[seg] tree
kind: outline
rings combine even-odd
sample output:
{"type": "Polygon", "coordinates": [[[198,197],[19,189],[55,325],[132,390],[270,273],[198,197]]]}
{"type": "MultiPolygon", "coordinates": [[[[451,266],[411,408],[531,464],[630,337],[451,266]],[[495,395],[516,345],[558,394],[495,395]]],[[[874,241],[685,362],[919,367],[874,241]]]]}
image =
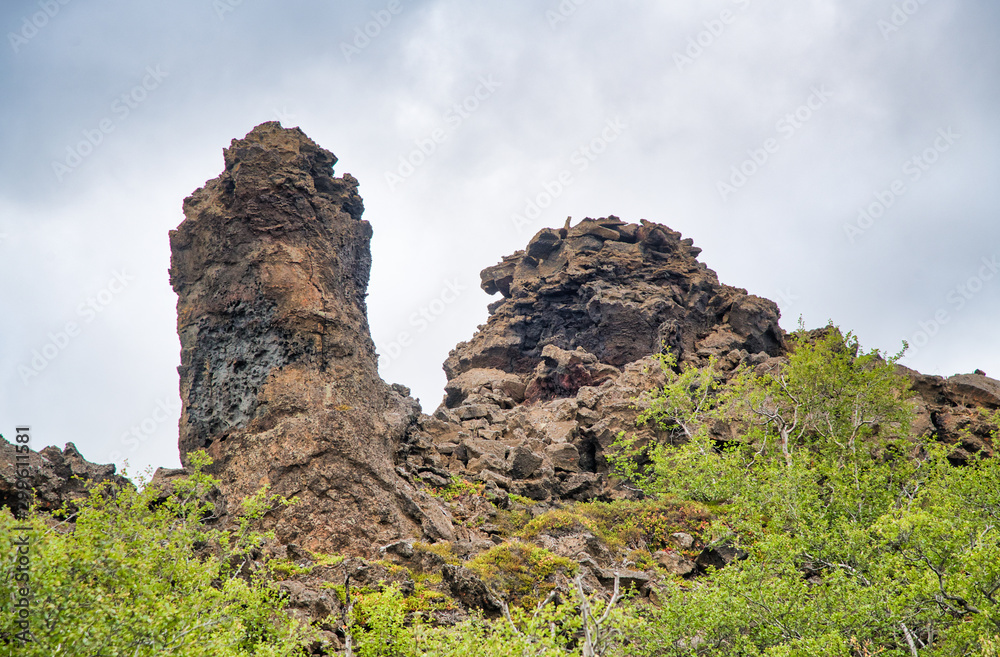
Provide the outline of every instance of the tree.
{"type": "Polygon", "coordinates": [[[910,434],[911,409],[906,380],[895,371],[896,358],[862,350],[854,337],[831,328],[814,334],[796,333],[787,362],[763,372],[741,367],[725,381],[712,362],[706,368],[674,370],[675,363],[667,356],[667,384],[655,392],[641,420],[657,422],[669,438],[646,447],[623,437],[618,470],[651,493],[720,502],[714,537],[742,546],[749,557],[692,583],[672,583],[664,593],[665,605],[649,611],[631,635],[636,655],[851,655],[977,654],[995,649],[1000,620],[1000,462],[988,458],[959,469],[947,462],[947,447],[910,434]],[[738,440],[721,440],[716,430],[721,422],[737,429],[738,440]]]}

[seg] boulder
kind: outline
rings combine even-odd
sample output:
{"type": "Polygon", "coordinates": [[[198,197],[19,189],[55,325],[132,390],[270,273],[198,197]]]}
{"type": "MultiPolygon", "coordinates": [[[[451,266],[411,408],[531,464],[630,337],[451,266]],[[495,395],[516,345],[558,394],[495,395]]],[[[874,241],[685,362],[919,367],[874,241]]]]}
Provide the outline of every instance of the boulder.
{"type": "Polygon", "coordinates": [[[444,564],[441,572],[443,581],[455,598],[468,608],[480,609],[493,614],[500,612],[502,608],[500,602],[479,576],[467,568],[450,564],[444,564]]]}
{"type": "Polygon", "coordinates": [[[656,551],[653,556],[657,563],[670,573],[679,576],[686,576],[692,574],[698,569],[698,565],[677,552],[669,551],[656,551]]]}
{"type": "Polygon", "coordinates": [[[696,559],[695,562],[700,569],[705,570],[711,567],[717,569],[721,569],[733,562],[748,558],[748,553],[736,547],[729,544],[724,543],[716,546],[706,547],[696,559]]]}
{"type": "Polygon", "coordinates": [[[569,443],[558,443],[546,446],[545,451],[546,456],[550,459],[555,469],[570,472],[580,472],[579,462],[580,458],[578,449],[573,445],[569,443]]]}

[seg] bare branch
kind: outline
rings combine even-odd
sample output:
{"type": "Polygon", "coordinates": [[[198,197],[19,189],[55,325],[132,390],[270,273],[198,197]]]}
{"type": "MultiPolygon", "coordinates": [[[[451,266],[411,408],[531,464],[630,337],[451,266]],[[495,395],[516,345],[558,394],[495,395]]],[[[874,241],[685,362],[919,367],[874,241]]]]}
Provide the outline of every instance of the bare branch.
{"type": "Polygon", "coordinates": [[[918,657],[918,652],[912,636],[905,624],[901,622],[900,627],[902,628],[905,638],[910,649],[911,655],[914,657],[918,657]]]}

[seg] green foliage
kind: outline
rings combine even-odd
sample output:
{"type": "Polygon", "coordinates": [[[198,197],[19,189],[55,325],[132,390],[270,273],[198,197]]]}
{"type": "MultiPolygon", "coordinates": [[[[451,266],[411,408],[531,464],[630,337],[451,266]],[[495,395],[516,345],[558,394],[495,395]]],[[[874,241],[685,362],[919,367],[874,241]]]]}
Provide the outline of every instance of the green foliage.
{"type": "Polygon", "coordinates": [[[428,622],[423,614],[414,612],[407,602],[412,596],[404,598],[396,587],[391,586],[379,591],[352,592],[356,601],[355,613],[350,625],[351,636],[357,646],[356,654],[362,657],[494,657],[568,657],[607,654],[620,630],[635,621],[612,604],[611,608],[597,596],[587,597],[581,591],[571,599],[558,604],[554,594],[530,609],[518,607],[506,610],[503,618],[488,620],[478,615],[453,626],[437,626],[428,622]],[[597,648],[591,653],[583,652],[584,618],[588,619],[588,632],[597,648]]]}
{"type": "Polygon", "coordinates": [[[30,524],[30,625],[33,641],[20,647],[14,637],[18,632],[10,606],[23,583],[16,581],[14,562],[6,557],[0,565],[0,600],[4,600],[0,624],[0,645],[24,657],[116,655],[145,656],[178,656],[299,655],[308,635],[285,615],[277,590],[249,570],[249,553],[261,543],[263,536],[251,530],[253,522],[280,499],[263,492],[248,501],[238,530],[230,534],[204,525],[201,519],[211,516],[211,504],[204,500],[216,482],[201,470],[209,461],[205,455],[192,455],[193,475],[176,484],[175,491],[163,504],[156,505],[157,493],[148,485],[140,492],[128,487],[116,491],[96,486],[87,499],[77,502],[72,521],[56,524],[39,513],[21,522],[5,511],[0,514],[0,553],[15,555],[15,543],[27,533],[13,528],[30,524]]]}
{"type": "Polygon", "coordinates": [[[910,656],[915,651],[946,655],[976,654],[992,649],[989,639],[1000,631],[1000,465],[996,459],[984,459],[959,469],[948,464],[946,447],[908,436],[912,410],[905,380],[894,371],[895,358],[861,350],[855,338],[830,329],[819,335],[797,334],[788,364],[764,374],[741,368],[725,382],[714,366],[675,372],[668,356],[667,386],[655,393],[644,421],[657,423],[667,438],[653,446],[622,438],[619,469],[650,493],[726,503],[711,533],[741,545],[750,557],[693,582],[668,582],[661,596],[664,605],[644,611],[644,621],[632,626],[633,655],[863,655],[910,656]]]}
{"type": "Polygon", "coordinates": [[[344,555],[317,553],[310,553],[317,567],[334,567],[342,563],[345,559],[344,555]]]}
{"type": "Polygon", "coordinates": [[[541,600],[555,586],[551,577],[557,573],[569,575],[575,572],[578,566],[573,560],[558,556],[547,550],[527,543],[517,541],[504,543],[478,555],[466,565],[476,572],[503,597],[523,606],[531,607],[541,600]]]}
{"type": "MultiPolygon", "coordinates": [[[[426,583],[417,581],[414,586],[414,592],[403,600],[407,613],[427,613],[437,611],[452,610],[457,608],[454,600],[446,594],[431,588],[426,583]]],[[[437,574],[437,582],[427,579],[435,583],[440,583],[441,575],[437,574]]]]}
{"type": "Polygon", "coordinates": [[[575,529],[593,529],[593,524],[585,517],[570,509],[552,509],[531,519],[518,534],[523,538],[532,539],[543,533],[550,534],[558,534],[561,530],[571,531],[575,529]]]}
{"type": "Polygon", "coordinates": [[[351,590],[356,597],[356,603],[353,611],[354,617],[351,622],[351,631],[358,644],[358,657],[392,657],[405,654],[403,646],[407,643],[405,630],[406,608],[404,597],[397,585],[391,585],[380,591],[364,592],[351,590]]]}
{"type": "Polygon", "coordinates": [[[417,540],[413,545],[413,550],[435,554],[443,559],[445,563],[454,564],[458,564],[458,558],[454,552],[452,544],[447,541],[441,541],[431,544],[425,543],[417,540]]]}
{"type": "Polygon", "coordinates": [[[452,476],[452,481],[446,486],[437,488],[429,487],[424,489],[427,493],[431,495],[447,501],[453,501],[459,498],[480,496],[484,495],[485,489],[485,484],[471,482],[458,476],[452,476]]]}
{"type": "Polygon", "coordinates": [[[289,579],[301,575],[305,575],[311,573],[313,568],[312,566],[301,566],[289,560],[272,560],[267,564],[276,579],[289,579]]]}
{"type": "Polygon", "coordinates": [[[477,617],[452,627],[437,627],[422,623],[415,624],[409,631],[411,652],[399,652],[400,657],[467,657],[472,654],[478,657],[573,657],[581,654],[574,638],[575,629],[579,627],[579,620],[572,605],[547,605],[537,616],[517,608],[511,610],[512,625],[504,619],[488,620],[477,617]]]}
{"type": "Polygon", "coordinates": [[[550,510],[529,521],[516,535],[529,541],[542,533],[553,535],[583,530],[593,533],[610,549],[647,549],[653,551],[671,546],[670,535],[682,531],[697,535],[708,528],[711,515],[703,504],[663,497],[636,501],[618,500],[611,502],[593,502],[577,503],[563,508],[550,510]]]}
{"type": "Polygon", "coordinates": [[[508,538],[519,534],[533,518],[532,514],[529,510],[515,507],[498,510],[496,515],[493,521],[500,531],[501,536],[508,538]]]}

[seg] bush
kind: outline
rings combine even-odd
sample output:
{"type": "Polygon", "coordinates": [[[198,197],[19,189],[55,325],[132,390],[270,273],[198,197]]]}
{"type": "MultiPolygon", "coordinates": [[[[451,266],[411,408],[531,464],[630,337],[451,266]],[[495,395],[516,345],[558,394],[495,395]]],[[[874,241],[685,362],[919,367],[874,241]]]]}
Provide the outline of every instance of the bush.
{"type": "Polygon", "coordinates": [[[18,521],[6,509],[0,515],[0,550],[5,555],[15,555],[16,543],[27,535],[30,545],[30,597],[26,617],[32,640],[21,645],[12,605],[23,593],[14,561],[6,556],[0,566],[0,598],[4,601],[0,626],[0,643],[24,657],[116,655],[206,657],[257,655],[279,656],[300,654],[309,634],[288,617],[276,589],[249,571],[249,554],[263,538],[249,530],[252,520],[276,500],[263,493],[250,500],[239,531],[229,533],[207,527],[201,519],[210,514],[211,505],[202,500],[216,482],[201,471],[209,461],[204,455],[192,455],[194,472],[163,505],[155,505],[156,493],[149,485],[144,490],[95,488],[87,499],[77,502],[71,521],[57,523],[39,513],[18,521]],[[14,529],[30,525],[31,533],[14,529]]]}

